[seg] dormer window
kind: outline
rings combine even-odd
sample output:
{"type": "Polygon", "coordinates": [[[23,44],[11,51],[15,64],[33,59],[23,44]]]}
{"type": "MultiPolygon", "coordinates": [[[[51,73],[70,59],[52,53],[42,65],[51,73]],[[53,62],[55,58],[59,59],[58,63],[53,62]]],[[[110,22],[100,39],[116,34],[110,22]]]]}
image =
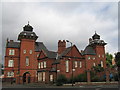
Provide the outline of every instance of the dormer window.
{"type": "Polygon", "coordinates": [[[26,35],[26,33],[23,34],[26,35]]]}
{"type": "Polygon", "coordinates": [[[33,36],[33,34],[30,35],[33,36]]]}

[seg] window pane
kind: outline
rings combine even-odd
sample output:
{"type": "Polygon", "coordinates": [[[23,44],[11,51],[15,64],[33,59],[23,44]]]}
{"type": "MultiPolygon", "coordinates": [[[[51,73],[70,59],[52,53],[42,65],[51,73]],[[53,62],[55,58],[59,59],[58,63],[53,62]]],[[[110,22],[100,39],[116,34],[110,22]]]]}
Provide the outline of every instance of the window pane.
{"type": "Polygon", "coordinates": [[[7,77],[14,77],[14,72],[8,72],[7,75],[7,77]]]}
{"type": "Polygon", "coordinates": [[[32,54],[32,50],[30,50],[30,54],[32,54]]]}
{"type": "Polygon", "coordinates": [[[53,81],[53,75],[50,75],[50,81],[53,81]]]}
{"type": "Polygon", "coordinates": [[[26,51],[26,50],[24,50],[23,52],[25,55],[26,51]]]}
{"type": "Polygon", "coordinates": [[[26,57],[26,66],[29,66],[29,57],[26,57]]]}
{"type": "Polygon", "coordinates": [[[14,63],[13,60],[9,60],[8,63],[8,67],[13,67],[14,63]]]}
{"type": "Polygon", "coordinates": [[[9,51],[9,55],[14,55],[15,52],[14,49],[10,49],[9,51]]]}
{"type": "Polygon", "coordinates": [[[43,68],[43,62],[41,62],[41,68],[43,68]]]}
{"type": "Polygon", "coordinates": [[[101,67],[103,67],[103,61],[101,61],[101,67]]]}
{"type": "Polygon", "coordinates": [[[42,67],[39,65],[41,65],[39,61],[38,66],[38,68],[42,67]]]}
{"type": "Polygon", "coordinates": [[[95,62],[94,64],[93,62],[93,66],[96,66],[95,62]]]}
{"type": "Polygon", "coordinates": [[[67,59],[66,64],[66,72],[69,72],[69,61],[67,59]]]}
{"type": "Polygon", "coordinates": [[[43,81],[45,81],[45,72],[43,72],[43,81]]]}
{"type": "Polygon", "coordinates": [[[44,61],[44,68],[46,68],[46,61],[44,61]]]}

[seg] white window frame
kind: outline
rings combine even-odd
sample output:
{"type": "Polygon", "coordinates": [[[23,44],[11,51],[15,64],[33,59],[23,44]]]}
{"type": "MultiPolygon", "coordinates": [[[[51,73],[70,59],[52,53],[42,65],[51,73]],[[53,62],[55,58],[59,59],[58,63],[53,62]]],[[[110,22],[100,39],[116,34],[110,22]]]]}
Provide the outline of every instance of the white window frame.
{"type": "Polygon", "coordinates": [[[10,49],[9,51],[9,55],[15,55],[15,50],[14,49],[10,49]]]}
{"type": "Polygon", "coordinates": [[[67,60],[65,61],[66,65],[66,72],[69,72],[69,60],[67,60]]]}
{"type": "Polygon", "coordinates": [[[75,64],[75,68],[79,67],[78,66],[77,64],[78,64],[76,60],[74,63],[75,64]]]}
{"type": "Polygon", "coordinates": [[[26,57],[26,66],[29,66],[29,57],[26,57]]]}
{"type": "Polygon", "coordinates": [[[41,67],[41,63],[39,61],[38,66],[39,70],[41,67]]]}
{"type": "Polygon", "coordinates": [[[46,61],[44,61],[43,64],[44,64],[44,68],[46,68],[46,61]]]}
{"type": "Polygon", "coordinates": [[[14,72],[7,72],[7,77],[14,77],[14,72]]]}
{"type": "Polygon", "coordinates": [[[82,62],[80,60],[80,68],[82,68],[82,62]]]}
{"type": "Polygon", "coordinates": [[[43,62],[41,62],[41,68],[43,68],[43,62]]]}
{"type": "Polygon", "coordinates": [[[14,60],[9,60],[8,63],[8,67],[14,67],[14,60]]]}
{"type": "Polygon", "coordinates": [[[45,72],[43,72],[43,81],[45,81],[45,72]]]}
{"type": "Polygon", "coordinates": [[[32,50],[30,50],[30,54],[32,54],[32,50]]]}
{"type": "Polygon", "coordinates": [[[26,50],[23,50],[24,55],[26,52],[26,50]]]}
{"type": "Polygon", "coordinates": [[[53,75],[51,73],[50,78],[51,83],[53,80],[53,75]]]}

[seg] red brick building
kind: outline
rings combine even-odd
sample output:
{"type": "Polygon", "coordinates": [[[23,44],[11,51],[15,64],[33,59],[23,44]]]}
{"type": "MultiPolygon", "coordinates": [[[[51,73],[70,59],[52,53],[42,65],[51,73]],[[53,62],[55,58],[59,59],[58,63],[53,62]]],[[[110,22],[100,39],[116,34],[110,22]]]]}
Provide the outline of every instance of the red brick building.
{"type": "MultiPolygon", "coordinates": [[[[19,34],[18,39],[20,41],[16,42],[12,41],[14,40],[7,41],[6,45],[5,62],[4,67],[5,65],[4,74],[4,78],[10,79],[15,79],[16,83],[21,84],[27,82],[25,83],[36,82],[43,82],[47,83],[55,81],[57,77],[59,74],[63,74],[68,78],[72,77],[71,76],[71,75],[76,76],[85,72],[91,70],[92,67],[97,65],[99,64],[102,66],[100,67],[106,68],[106,62],[105,51],[105,47],[103,47],[107,44],[102,40],[100,40],[100,36],[99,35],[95,33],[89,40],[89,43],[83,51],[79,51],[77,47],[70,42],[71,44],[71,46],[70,47],[66,47],[66,43],[68,43],[64,40],[59,40],[58,43],[58,51],[55,52],[51,51],[48,50],[43,43],[44,42],[36,42],[36,41],[38,37],[33,30],[32,26],[29,25],[29,24],[24,27],[23,26],[23,31],[19,34]]],[[[88,78],[90,77],[88,74],[88,78]]]]}

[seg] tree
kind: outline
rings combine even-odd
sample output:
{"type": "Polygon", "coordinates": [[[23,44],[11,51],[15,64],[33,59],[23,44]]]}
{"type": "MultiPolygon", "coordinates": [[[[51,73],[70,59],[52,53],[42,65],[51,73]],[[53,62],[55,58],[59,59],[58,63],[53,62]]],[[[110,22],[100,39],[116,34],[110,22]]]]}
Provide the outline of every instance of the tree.
{"type": "Polygon", "coordinates": [[[112,67],[112,63],[113,55],[108,53],[106,53],[106,63],[108,67],[112,67]]]}
{"type": "Polygon", "coordinates": [[[120,90],[120,52],[118,52],[115,56],[115,60],[116,64],[118,67],[118,76],[119,84],[118,82],[119,88],[119,90],[120,90]]]}

